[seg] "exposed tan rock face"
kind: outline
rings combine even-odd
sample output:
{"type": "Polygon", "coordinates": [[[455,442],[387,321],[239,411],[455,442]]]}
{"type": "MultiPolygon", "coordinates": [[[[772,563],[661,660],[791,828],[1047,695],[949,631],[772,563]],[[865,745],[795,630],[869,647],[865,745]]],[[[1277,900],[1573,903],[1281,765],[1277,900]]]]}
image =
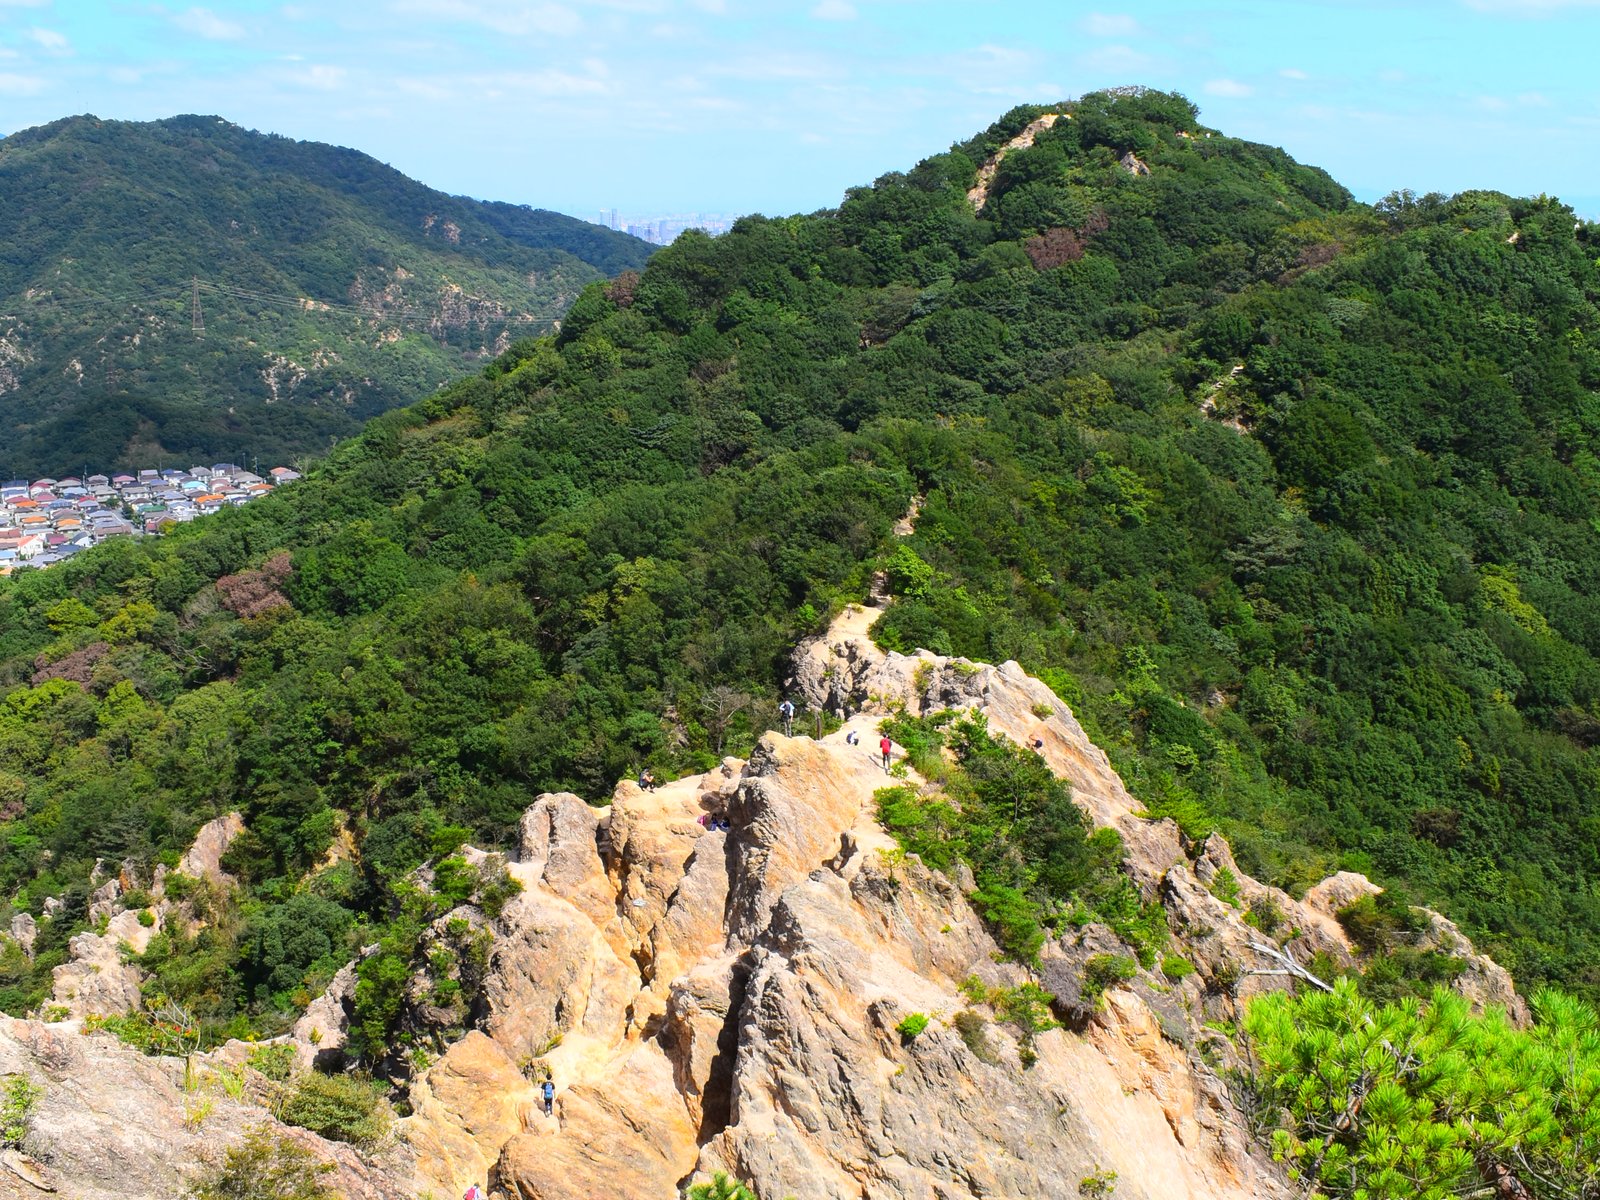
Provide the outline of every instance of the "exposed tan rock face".
{"type": "MultiPolygon", "coordinates": [[[[567,794],[540,796],[524,815],[513,874],[524,886],[492,923],[494,938],[488,978],[470,1032],[414,1080],[395,1148],[377,1163],[311,1140],[338,1168],[337,1184],[351,1200],[459,1194],[476,1182],[511,1200],[673,1197],[684,1183],[720,1168],[753,1183],[763,1195],[839,1200],[1075,1197],[1085,1176],[1114,1170],[1123,1200],[1287,1200],[1292,1190],[1250,1145],[1226,1087],[1198,1050],[1226,1062],[1231,1051],[1202,1021],[1237,1011],[1214,984],[1257,962],[1249,945],[1264,936],[1241,919],[1252,904],[1277,908],[1296,954],[1349,952],[1332,912],[1372,887],[1359,877],[1334,877],[1298,902],[1243,875],[1220,837],[1187,849],[1171,821],[1146,821],[1099,749],[1049,690],[1015,666],[881,653],[865,635],[875,612],[854,611],[798,653],[795,686],[810,701],[847,710],[846,726],[820,741],[766,734],[750,758],[649,791],[625,782],[602,809],[567,794]],[[1026,1069],[1018,1031],[961,990],[972,975],[993,989],[1022,983],[964,897],[971,876],[939,874],[900,854],[876,821],[874,792],[888,781],[876,754],[876,715],[893,701],[916,713],[957,706],[985,713],[992,732],[1038,748],[1095,823],[1120,830],[1135,882],[1165,904],[1196,975],[1169,988],[1147,973],[1095,1004],[1079,1001],[1084,961],[1123,949],[1111,931],[1095,925],[1045,949],[1041,975],[1071,1027],[1038,1035],[1026,1069]],[[1225,868],[1237,878],[1238,908],[1212,893],[1225,868]],[[895,1027],[912,1012],[931,1018],[924,1032],[908,1040],[895,1027]],[[537,1082],[548,1075],[556,1086],[555,1115],[545,1116],[537,1082]],[[974,1007],[987,1023],[962,1035],[955,1016],[974,1007]]],[[[84,1200],[146,1193],[101,1187],[131,1162],[148,1195],[180,1195],[203,1145],[182,1123],[181,1063],[144,1059],[108,1040],[19,1022],[0,1026],[0,1072],[44,1073],[61,1084],[64,1107],[27,1147],[50,1171],[82,1172],[84,1200]]],[[[356,974],[350,966],[304,1016],[294,1035],[305,1060],[342,1043],[356,974]]],[[[213,1149],[232,1143],[262,1111],[220,1103],[202,1138],[213,1149]]],[[[1474,984],[1487,996],[1515,995],[1485,959],[1474,984]]],[[[1245,976],[1238,991],[1283,985],[1280,977],[1245,976]]],[[[14,1175],[0,1166],[0,1200],[14,1175]]]]}
{"type": "Polygon", "coordinates": [[[357,980],[356,963],[349,963],[337,972],[321,996],[312,1001],[293,1028],[290,1038],[296,1049],[296,1068],[302,1070],[316,1066],[337,1067],[343,1059],[357,980]]]}
{"type": "Polygon", "coordinates": [[[820,873],[785,891],[754,959],[740,1023],[730,1126],[709,1144],[701,1165],[723,1167],[767,1193],[835,1198],[957,1196],[1077,1197],[1079,1180],[1098,1170],[1116,1170],[1119,1195],[1151,1197],[1273,1196],[1278,1186],[1243,1150],[1241,1137],[1221,1143],[1213,1128],[1233,1128],[1220,1085],[1204,1089],[1182,1050],[1164,1039],[1153,1015],[1135,995],[1119,992],[1084,1037],[1057,1031],[1037,1039],[1038,1063],[1022,1070],[1010,1032],[991,1028],[996,1063],[981,1061],[948,1022],[965,1005],[956,988],[973,971],[1006,978],[989,960],[992,944],[947,881],[909,865],[892,878],[878,856],[859,855],[841,872],[820,873]],[[937,1015],[930,1028],[907,1044],[895,1031],[896,1022],[914,1010],[937,1015]]]}
{"type": "Polygon", "coordinates": [[[221,869],[220,861],[235,837],[244,829],[243,819],[238,812],[230,812],[207,823],[198,830],[193,844],[180,861],[177,871],[187,876],[206,879],[216,884],[232,884],[233,878],[221,869]]]}
{"type": "Polygon", "coordinates": [[[9,927],[9,934],[31,959],[34,945],[37,935],[37,923],[31,915],[25,912],[14,914],[9,927]]]}
{"type": "MultiPolygon", "coordinates": [[[[1419,949],[1430,949],[1462,959],[1467,968],[1454,982],[1453,987],[1479,1007],[1495,1006],[1504,1009],[1517,1025],[1526,1025],[1532,1019],[1526,1000],[1516,993],[1511,974],[1487,956],[1479,953],[1453,922],[1430,910],[1424,910],[1430,926],[1418,944],[1419,949]]],[[[1332,921],[1338,911],[1366,896],[1379,894],[1383,890],[1358,873],[1341,872],[1308,889],[1304,899],[1305,906],[1332,921]]]]}
{"type": "MultiPolygon", "coordinates": [[[[89,920],[106,922],[105,933],[82,932],[69,941],[69,961],[53,968],[52,1003],[63,1006],[71,1017],[116,1015],[141,1009],[143,975],[138,967],[122,960],[124,949],[141,955],[162,926],[174,919],[188,919],[182,907],[163,899],[150,910],[149,926],[139,921],[139,911],[122,908],[123,896],[130,886],[131,867],[125,863],[119,874],[103,880],[90,897],[89,920]]],[[[239,813],[229,813],[202,826],[179,865],[179,871],[223,886],[233,881],[220,867],[220,859],[244,825],[239,813]]],[[[154,894],[164,896],[164,870],[152,882],[154,894]]]]}
{"type": "Polygon", "coordinates": [[[156,929],[140,925],[136,911],[125,910],[109,918],[105,935],[84,931],[69,940],[70,961],[53,968],[53,1003],[65,1007],[72,1017],[119,1015],[142,1007],[142,974],[137,968],[122,961],[121,948],[126,946],[138,954],[144,952],[156,929]]]}
{"type": "MultiPolygon", "coordinates": [[[[168,1200],[188,1194],[189,1186],[222,1149],[241,1140],[247,1128],[264,1123],[280,1135],[302,1144],[336,1169],[326,1179],[349,1200],[396,1200],[413,1195],[402,1182],[409,1169],[404,1158],[372,1164],[363,1161],[349,1146],[325,1141],[305,1131],[281,1126],[261,1107],[234,1099],[208,1081],[210,1071],[203,1063],[196,1067],[197,1089],[186,1096],[182,1060],[142,1056],[108,1035],[84,1036],[69,1024],[45,1024],[0,1017],[0,1076],[22,1075],[41,1088],[22,1148],[38,1180],[66,1200],[168,1200]]],[[[48,1193],[11,1169],[0,1167],[0,1200],[34,1200],[48,1193]]]]}
{"type": "MultiPolygon", "coordinates": [[[[1020,969],[996,964],[996,946],[955,882],[902,857],[875,821],[873,793],[887,781],[876,755],[875,719],[866,714],[820,742],[768,733],[749,760],[648,792],[625,782],[602,810],[567,795],[542,795],[525,815],[515,875],[526,888],[499,917],[482,1022],[412,1086],[415,1114],[400,1124],[419,1161],[415,1187],[448,1196],[477,1181],[519,1200],[562,1196],[665,1197],[697,1175],[724,1168],[767,1194],[815,1197],[1075,1197],[1079,1180],[1098,1170],[1118,1171],[1120,1197],[1270,1197],[1285,1194],[1270,1165],[1252,1157],[1223,1085],[1187,1048],[1186,1000],[1199,1007],[1200,982],[1163,999],[1152,989],[1114,992],[1080,1032],[1056,1031],[1037,1038],[1037,1064],[1021,1068],[1016,1030],[996,1022],[986,1028],[992,1063],[971,1050],[952,1024],[970,975],[1002,987],[1022,981],[1020,969]],[[894,1026],[913,1011],[932,1017],[928,1030],[907,1043],[894,1026]],[[544,1117],[535,1082],[548,1071],[557,1088],[556,1116],[544,1117]],[[709,812],[728,816],[726,834],[700,821],[709,812]]],[[[1198,907],[1227,910],[1194,876],[1171,824],[1140,821],[1113,771],[1047,689],[1017,670],[885,656],[868,645],[840,694],[860,685],[913,707],[978,706],[994,730],[1022,739],[1042,727],[1050,756],[1098,816],[1129,830],[1141,884],[1157,894],[1179,863],[1198,907]]],[[[841,687],[840,673],[800,672],[803,688],[841,687]]]]}
{"type": "Polygon", "coordinates": [[[415,1116],[409,1121],[409,1141],[417,1156],[419,1173],[431,1178],[461,1180],[459,1189],[446,1193],[453,1196],[465,1191],[472,1182],[487,1179],[503,1146],[523,1130],[524,1121],[532,1118],[535,1091],[503,1048],[495,1041],[478,1031],[468,1033],[428,1074],[426,1079],[411,1088],[410,1099],[415,1116]]]}

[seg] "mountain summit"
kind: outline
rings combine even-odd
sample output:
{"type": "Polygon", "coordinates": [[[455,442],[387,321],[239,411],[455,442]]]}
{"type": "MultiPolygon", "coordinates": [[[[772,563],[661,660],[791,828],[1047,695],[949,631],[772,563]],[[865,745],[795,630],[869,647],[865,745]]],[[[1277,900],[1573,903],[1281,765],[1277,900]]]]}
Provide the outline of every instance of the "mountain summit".
{"type": "Polygon", "coordinates": [[[133,124],[80,115],[0,140],[0,416],[5,426],[0,465],[8,475],[76,472],[237,457],[280,459],[326,448],[329,438],[353,433],[364,418],[424,393],[524,335],[546,331],[586,282],[643,265],[652,248],[639,241],[560,214],[439,194],[357,151],[256,133],[210,115],[133,124]]]}

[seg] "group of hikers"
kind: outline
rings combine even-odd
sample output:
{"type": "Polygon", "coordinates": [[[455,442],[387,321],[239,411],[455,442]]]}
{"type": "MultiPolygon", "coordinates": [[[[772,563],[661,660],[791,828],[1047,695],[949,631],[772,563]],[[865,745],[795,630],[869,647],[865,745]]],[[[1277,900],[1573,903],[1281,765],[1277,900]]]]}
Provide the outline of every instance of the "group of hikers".
{"type": "MultiPolygon", "coordinates": [[[[792,736],[792,722],[796,711],[793,702],[785,697],[777,708],[782,721],[785,736],[792,736]]],[[[880,736],[879,745],[883,768],[886,773],[890,772],[892,756],[892,740],[886,735],[880,736]]],[[[857,731],[851,729],[846,736],[846,743],[853,746],[859,744],[860,739],[857,731]]]]}
{"type": "MultiPolygon", "coordinates": [[[[796,706],[790,698],[784,696],[777,709],[785,737],[792,737],[796,706]]],[[[878,739],[883,769],[887,773],[891,770],[893,754],[893,742],[886,734],[878,739]]],[[[641,771],[636,780],[638,787],[645,791],[654,791],[660,784],[652,769],[646,765],[641,771]]],[[[728,825],[725,816],[712,815],[709,819],[703,816],[700,822],[710,828],[728,829],[728,825]]],[[[859,732],[852,730],[846,734],[846,743],[852,746],[860,744],[859,732]]]]}
{"type": "MultiPolygon", "coordinates": [[[[884,771],[888,773],[891,767],[893,744],[889,736],[885,734],[879,738],[879,749],[882,756],[882,763],[884,771]]],[[[846,734],[846,743],[852,746],[858,745],[860,741],[858,731],[852,730],[846,734]]]]}

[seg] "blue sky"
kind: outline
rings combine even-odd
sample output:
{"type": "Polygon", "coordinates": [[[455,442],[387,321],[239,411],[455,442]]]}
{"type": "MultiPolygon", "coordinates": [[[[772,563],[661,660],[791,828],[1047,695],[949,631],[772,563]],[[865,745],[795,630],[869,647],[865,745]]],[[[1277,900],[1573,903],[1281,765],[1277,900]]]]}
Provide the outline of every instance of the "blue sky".
{"type": "Polygon", "coordinates": [[[1600,215],[1600,0],[1374,0],[1062,3],[1057,0],[327,0],[299,3],[215,0],[207,6],[127,0],[0,0],[0,135],[76,112],[141,120],[188,112],[216,113],[248,127],[357,147],[442,190],[575,212],[804,211],[836,204],[845,188],[915,161],[977,131],[1018,101],[1052,101],[1109,85],[1137,83],[1185,92],[1200,105],[1206,125],[1284,147],[1371,199],[1397,187],[1450,192],[1470,187],[1559,194],[1586,215],[1600,215]]]}

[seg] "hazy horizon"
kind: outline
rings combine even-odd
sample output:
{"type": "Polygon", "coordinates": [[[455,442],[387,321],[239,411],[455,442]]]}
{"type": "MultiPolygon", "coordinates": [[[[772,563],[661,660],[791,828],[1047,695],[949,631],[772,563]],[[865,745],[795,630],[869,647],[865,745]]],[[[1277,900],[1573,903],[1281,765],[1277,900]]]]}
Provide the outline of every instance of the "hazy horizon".
{"type": "Polygon", "coordinates": [[[1275,145],[1331,174],[1368,201],[1397,188],[1450,192],[1474,188],[1560,195],[1586,216],[1600,213],[1600,86],[1583,47],[1600,43],[1600,11],[1592,0],[1419,0],[1381,8],[1364,0],[1281,6],[1246,0],[1224,9],[1145,0],[1105,9],[1068,3],[1042,18],[1037,7],[1004,0],[982,6],[900,0],[824,0],[759,4],[728,0],[590,0],[577,4],[428,0],[307,6],[252,0],[179,8],[52,0],[0,0],[0,133],[83,112],[130,121],[211,112],[250,128],[356,148],[439,190],[548,208],[594,221],[609,207],[642,214],[800,212],[835,206],[846,189],[917,161],[977,132],[1016,103],[1057,101],[1102,87],[1134,83],[1183,92],[1201,106],[1203,122],[1230,134],[1275,145]]]}

